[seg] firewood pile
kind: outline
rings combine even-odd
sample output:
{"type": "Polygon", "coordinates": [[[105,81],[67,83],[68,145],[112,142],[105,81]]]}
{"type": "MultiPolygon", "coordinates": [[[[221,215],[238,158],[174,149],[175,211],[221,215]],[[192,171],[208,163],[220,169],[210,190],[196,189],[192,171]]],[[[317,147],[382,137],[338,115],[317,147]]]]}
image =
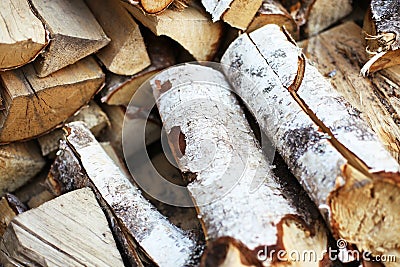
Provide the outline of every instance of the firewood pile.
{"type": "Polygon", "coordinates": [[[138,0],[1,0],[0,5],[0,242],[0,266],[361,266],[400,266],[400,1],[302,0],[138,0]]]}

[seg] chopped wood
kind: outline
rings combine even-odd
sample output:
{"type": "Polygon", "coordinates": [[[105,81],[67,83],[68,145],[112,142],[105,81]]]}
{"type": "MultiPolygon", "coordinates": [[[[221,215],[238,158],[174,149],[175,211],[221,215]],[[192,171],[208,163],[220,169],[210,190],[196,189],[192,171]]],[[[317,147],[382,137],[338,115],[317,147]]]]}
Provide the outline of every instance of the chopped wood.
{"type": "Polygon", "coordinates": [[[285,7],[290,12],[297,22],[303,32],[306,36],[311,36],[316,34],[327,28],[342,18],[351,13],[352,9],[351,0],[341,0],[333,2],[329,0],[281,0],[281,2],[285,7]]]}
{"type": "Polygon", "coordinates": [[[170,66],[174,65],[176,61],[172,42],[164,36],[160,37],[154,37],[152,33],[146,36],[147,50],[150,56],[151,61],[151,65],[142,71],[132,76],[127,76],[115,75],[110,73],[106,75],[106,81],[104,89],[100,92],[102,96],[101,101],[111,105],[121,105],[128,106],[129,103],[139,87],[152,76],[161,70],[170,66]]]}
{"type": "Polygon", "coordinates": [[[105,209],[109,209],[122,230],[132,249],[138,244],[151,261],[160,266],[182,266],[190,264],[195,246],[195,241],[184,232],[173,225],[163,216],[142,196],[140,192],[127,178],[108,156],[87,128],[80,122],[71,122],[65,128],[67,133],[66,140],[53,166],[49,177],[52,182],[61,186],[61,191],[83,186],[87,183],[96,193],[97,198],[105,209]]]}
{"type": "MultiPolygon", "coordinates": [[[[85,122],[87,126],[90,130],[96,137],[99,136],[101,131],[110,124],[108,117],[105,113],[94,101],[90,101],[89,105],[82,107],[74,116],[69,118],[67,122],[77,121],[81,121],[85,122]]],[[[55,129],[49,133],[39,137],[38,140],[43,156],[53,155],[58,149],[60,140],[63,138],[63,129],[55,129]]]]}
{"type": "Polygon", "coordinates": [[[192,0],[174,0],[171,5],[170,8],[175,10],[182,11],[189,6],[189,5],[192,0]]]}
{"type": "Polygon", "coordinates": [[[399,165],[384,148],[377,137],[359,115],[332,86],[305,58],[293,41],[275,25],[268,25],[248,35],[244,33],[232,44],[223,57],[222,62],[230,67],[225,70],[229,80],[237,92],[244,100],[256,118],[262,130],[270,137],[277,149],[281,153],[291,170],[320,209],[324,214],[335,235],[355,244],[362,251],[368,251],[378,256],[392,250],[399,250],[397,230],[393,223],[400,220],[399,215],[399,165]]]}
{"type": "Polygon", "coordinates": [[[287,31],[291,34],[291,36],[297,40],[299,37],[299,27],[296,22],[286,9],[279,2],[275,0],[264,0],[256,15],[251,22],[246,31],[251,32],[265,25],[270,24],[276,24],[280,26],[284,26],[287,31]]]}
{"type": "Polygon", "coordinates": [[[0,201],[0,237],[2,237],[11,221],[15,217],[19,214],[27,210],[27,207],[15,196],[11,194],[7,194],[1,198],[0,201]]]}
{"type": "MultiPolygon", "coordinates": [[[[208,67],[187,64],[171,68],[155,76],[151,81],[158,108],[165,127],[172,152],[181,172],[189,180],[188,188],[194,201],[205,232],[208,248],[202,261],[206,262],[205,266],[241,266],[245,263],[260,267],[263,260],[257,257],[264,248],[273,248],[289,251],[296,249],[306,249],[321,252],[327,248],[327,231],[317,209],[307,197],[299,199],[292,186],[285,186],[282,180],[272,174],[272,166],[265,158],[239,105],[222,73],[208,67]],[[224,238],[223,244],[227,246],[232,242],[243,244],[235,250],[237,256],[219,251],[213,251],[213,247],[224,238]],[[264,203],[274,203],[273,207],[264,203]]],[[[291,266],[293,261],[279,262],[270,257],[271,266],[291,266]]],[[[321,262],[306,262],[298,258],[297,266],[320,266],[321,262]]],[[[265,252],[265,261],[270,256],[265,252]]]]}
{"type": "Polygon", "coordinates": [[[213,22],[215,22],[221,19],[233,27],[243,30],[245,30],[252,21],[263,2],[263,0],[249,1],[251,0],[225,0],[221,1],[217,0],[203,0],[201,1],[207,12],[211,14],[213,22]]]}
{"type": "Polygon", "coordinates": [[[147,53],[143,38],[138,25],[133,19],[126,9],[122,5],[119,0],[104,0],[100,6],[96,0],[85,0],[97,20],[111,41],[108,45],[100,50],[96,55],[110,72],[121,75],[133,75],[141,71],[150,65],[150,59],[147,53]]]}
{"type": "Polygon", "coordinates": [[[387,1],[379,0],[371,0],[370,7],[365,16],[363,29],[364,31],[366,43],[366,52],[371,57],[361,70],[361,72],[364,76],[382,69],[395,65],[400,64],[400,38],[400,1],[398,0],[387,1]]]}
{"type": "Polygon", "coordinates": [[[150,15],[143,13],[139,8],[125,3],[125,6],[132,15],[146,27],[152,31],[156,36],[165,35],[176,41],[192,55],[196,60],[201,61],[211,60],[217,51],[222,34],[222,23],[213,23],[204,12],[196,7],[189,6],[184,11],[169,10],[169,9],[158,15],[150,15]]]}
{"type": "Polygon", "coordinates": [[[0,24],[0,70],[15,68],[26,64],[34,60],[40,52],[44,49],[47,44],[47,36],[46,31],[41,21],[35,16],[30,7],[28,0],[5,0],[0,2],[0,17],[2,18],[0,24]]]}
{"type": "Polygon", "coordinates": [[[391,72],[393,77],[385,77],[385,74],[377,74],[367,79],[359,76],[359,67],[365,62],[366,58],[362,39],[361,28],[353,22],[347,22],[343,24],[299,44],[309,59],[314,62],[319,71],[327,77],[337,91],[344,96],[349,103],[358,110],[362,112],[361,115],[368,123],[394,158],[400,161],[400,116],[399,102],[395,92],[400,93],[399,86],[393,87],[397,82],[396,78],[400,79],[400,71],[391,72]]]}
{"type": "Polygon", "coordinates": [[[0,146],[0,196],[7,192],[11,192],[18,188],[39,173],[46,163],[40,152],[39,147],[34,142],[30,141],[31,142],[15,143],[0,146]]]}
{"type": "Polygon", "coordinates": [[[89,57],[51,75],[44,78],[38,78],[35,69],[31,64],[18,69],[0,73],[0,78],[3,86],[1,94],[5,102],[5,109],[0,111],[0,143],[5,143],[20,140],[30,139],[45,133],[56,127],[72,115],[80,108],[87,103],[100,88],[104,82],[105,78],[103,72],[94,59],[89,57]]]}
{"type": "Polygon", "coordinates": [[[39,0],[29,0],[37,12],[39,17],[45,25],[50,34],[50,43],[45,51],[37,60],[35,65],[38,77],[44,77],[54,72],[74,63],[83,58],[97,51],[108,44],[110,40],[105,34],[89,9],[85,4],[83,0],[55,0],[50,2],[39,0]]]}
{"type": "Polygon", "coordinates": [[[121,0],[132,5],[140,8],[145,12],[149,14],[153,14],[160,13],[169,7],[174,1],[175,0],[156,0],[158,1],[150,0],[137,0],[139,1],[131,0],[121,0]]]}
{"type": "Polygon", "coordinates": [[[67,263],[72,266],[124,266],[120,255],[104,214],[91,190],[86,187],[66,194],[46,203],[39,207],[25,212],[19,215],[12,220],[0,244],[2,255],[0,260],[4,265],[8,262],[15,262],[17,266],[25,265],[34,266],[63,266],[67,263]]]}

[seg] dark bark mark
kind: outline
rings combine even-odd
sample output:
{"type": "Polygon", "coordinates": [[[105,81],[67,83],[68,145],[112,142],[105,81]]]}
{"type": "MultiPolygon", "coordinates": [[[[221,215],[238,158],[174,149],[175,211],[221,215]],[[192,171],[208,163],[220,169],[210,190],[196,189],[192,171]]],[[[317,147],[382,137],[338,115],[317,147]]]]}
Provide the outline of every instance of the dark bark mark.
{"type": "Polygon", "coordinates": [[[165,81],[162,85],[160,80],[155,80],[156,87],[157,89],[160,93],[164,93],[170,89],[172,88],[172,84],[169,80],[165,81]]]}
{"type": "Polygon", "coordinates": [[[5,196],[5,198],[9,205],[11,207],[15,214],[19,214],[24,212],[29,209],[15,196],[15,195],[7,193],[5,196]]]}
{"type": "Polygon", "coordinates": [[[170,132],[168,136],[169,139],[172,144],[174,152],[178,158],[181,158],[184,154],[185,156],[186,144],[185,136],[181,131],[181,130],[180,126],[176,126],[172,127],[170,132]]]}

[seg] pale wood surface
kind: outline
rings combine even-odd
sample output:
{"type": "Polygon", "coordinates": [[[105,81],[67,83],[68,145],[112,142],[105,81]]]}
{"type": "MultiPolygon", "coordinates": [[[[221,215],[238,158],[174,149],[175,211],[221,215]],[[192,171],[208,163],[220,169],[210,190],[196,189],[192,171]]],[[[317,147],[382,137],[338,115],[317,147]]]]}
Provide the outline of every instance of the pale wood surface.
{"type": "Polygon", "coordinates": [[[46,26],[46,28],[50,33],[50,37],[51,41],[46,50],[37,61],[35,66],[40,77],[44,77],[56,71],[74,63],[83,58],[97,51],[109,43],[110,39],[107,37],[89,9],[86,5],[83,0],[53,0],[49,1],[37,0],[31,0],[32,4],[37,11],[40,18],[46,26]]]}
{"type": "Polygon", "coordinates": [[[0,73],[0,78],[3,84],[3,89],[2,96],[4,97],[5,109],[0,111],[0,142],[4,143],[19,140],[29,139],[45,133],[54,128],[71,116],[80,108],[89,102],[92,97],[101,87],[105,79],[104,75],[101,69],[93,58],[89,57],[44,78],[38,78],[35,69],[31,64],[19,69],[0,73]]]}
{"type": "Polygon", "coordinates": [[[243,30],[247,30],[246,29],[252,21],[263,2],[262,0],[234,0],[231,4],[229,8],[224,13],[222,17],[223,21],[224,21],[233,27],[243,30]]]}
{"type": "Polygon", "coordinates": [[[72,266],[124,266],[104,214],[91,190],[84,188],[63,195],[36,208],[25,212],[14,218],[3,237],[0,246],[3,254],[0,258],[3,264],[5,261],[26,262],[33,266],[63,266],[67,265],[72,266]]]}
{"type": "Polygon", "coordinates": [[[29,1],[25,0],[2,0],[0,4],[0,69],[8,69],[18,67],[28,63],[36,58],[37,55],[43,50],[47,43],[46,31],[42,23],[33,13],[29,5],[29,1]]]}
{"type": "Polygon", "coordinates": [[[103,0],[100,6],[97,0],[86,0],[86,3],[107,35],[112,40],[109,44],[96,53],[97,57],[101,60],[108,70],[116,74],[123,75],[134,75],[150,65],[150,59],[147,53],[145,44],[138,25],[133,19],[126,9],[122,5],[120,0],[103,0]]]}

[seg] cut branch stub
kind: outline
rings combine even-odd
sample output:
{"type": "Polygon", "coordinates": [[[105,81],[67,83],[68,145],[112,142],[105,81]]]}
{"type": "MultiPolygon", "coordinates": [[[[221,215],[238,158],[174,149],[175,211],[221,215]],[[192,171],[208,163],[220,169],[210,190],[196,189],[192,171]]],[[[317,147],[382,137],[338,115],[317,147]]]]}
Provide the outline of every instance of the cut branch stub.
{"type": "Polygon", "coordinates": [[[79,62],[44,78],[38,78],[35,70],[32,65],[28,65],[16,70],[12,70],[0,73],[0,78],[2,82],[2,89],[1,93],[5,103],[5,109],[0,111],[0,143],[5,143],[20,140],[30,139],[42,134],[54,128],[71,116],[80,108],[89,102],[92,97],[101,87],[104,82],[105,77],[101,69],[93,58],[87,58],[79,62]]]}
{"type": "Polygon", "coordinates": [[[400,195],[400,167],[385,149],[376,136],[359,115],[334,89],[317,70],[306,61],[304,76],[297,91],[289,90],[299,72],[300,49],[275,25],[268,25],[248,35],[242,35],[231,45],[223,57],[222,62],[228,66],[225,70],[228,77],[237,92],[246,102],[258,121],[262,130],[272,139],[277,149],[281,153],[291,170],[324,214],[332,229],[337,236],[357,245],[359,249],[379,255],[386,252],[400,250],[398,233],[400,229],[395,229],[391,222],[400,221],[400,199],[396,196],[400,195]]]}

